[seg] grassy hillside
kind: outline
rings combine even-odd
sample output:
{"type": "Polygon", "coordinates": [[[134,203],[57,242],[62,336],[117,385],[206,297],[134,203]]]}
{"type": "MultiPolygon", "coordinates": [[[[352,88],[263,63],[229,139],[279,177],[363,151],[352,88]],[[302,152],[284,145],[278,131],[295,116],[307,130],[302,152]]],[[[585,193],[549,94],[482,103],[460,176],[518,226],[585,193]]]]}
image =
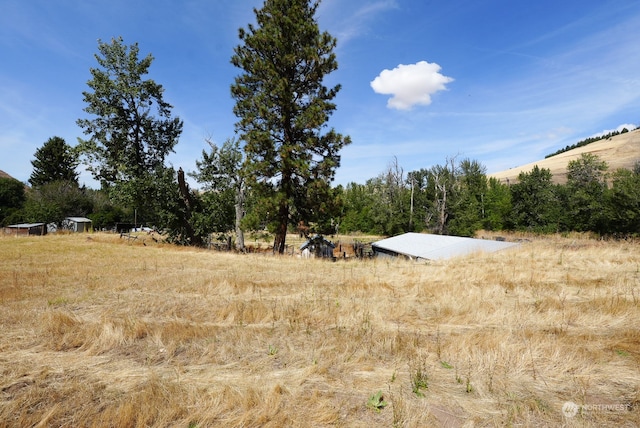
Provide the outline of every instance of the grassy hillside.
{"type": "Polygon", "coordinates": [[[14,238],[0,236],[0,427],[51,426],[174,427],[331,426],[359,427],[486,426],[634,426],[640,418],[640,244],[554,237],[533,239],[515,250],[428,264],[375,260],[329,262],[253,254],[239,255],[121,240],[117,235],[96,234],[14,238]],[[566,418],[561,410],[567,401],[583,406],[576,416],[566,418]]]}
{"type": "Polygon", "coordinates": [[[535,165],[544,168],[550,169],[553,176],[553,181],[557,183],[566,183],[566,167],[570,161],[579,158],[582,153],[593,153],[609,164],[609,170],[613,171],[619,168],[631,169],[635,163],[640,160],[640,129],[635,130],[596,142],[535,162],[489,175],[500,179],[503,183],[508,180],[512,183],[516,181],[520,172],[530,172],[535,165]]]}
{"type": "Polygon", "coordinates": [[[0,171],[0,178],[14,178],[12,177],[8,174],[5,172],[1,170],[0,171]]]}

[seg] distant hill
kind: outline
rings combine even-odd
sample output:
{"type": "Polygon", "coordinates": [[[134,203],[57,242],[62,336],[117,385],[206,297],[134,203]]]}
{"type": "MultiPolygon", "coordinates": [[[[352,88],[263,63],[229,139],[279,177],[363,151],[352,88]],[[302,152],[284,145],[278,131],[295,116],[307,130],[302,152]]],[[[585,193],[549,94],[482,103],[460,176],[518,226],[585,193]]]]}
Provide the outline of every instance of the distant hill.
{"type": "Polygon", "coordinates": [[[621,168],[630,169],[640,160],[640,128],[632,131],[621,134],[570,150],[548,158],[510,169],[487,175],[496,178],[503,182],[515,183],[520,172],[530,172],[536,164],[540,168],[550,169],[552,176],[552,180],[556,183],[566,183],[567,179],[566,167],[570,161],[579,158],[582,153],[591,153],[597,156],[609,165],[609,173],[621,168]]]}
{"type": "Polygon", "coordinates": [[[0,171],[0,178],[14,178],[5,172],[1,170],[0,171]]]}

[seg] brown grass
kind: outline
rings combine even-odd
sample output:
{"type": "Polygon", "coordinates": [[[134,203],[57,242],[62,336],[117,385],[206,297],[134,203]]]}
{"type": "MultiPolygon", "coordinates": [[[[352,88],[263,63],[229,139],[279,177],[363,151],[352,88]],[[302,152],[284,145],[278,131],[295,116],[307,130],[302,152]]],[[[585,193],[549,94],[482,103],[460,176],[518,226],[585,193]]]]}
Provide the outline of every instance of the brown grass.
{"type": "Polygon", "coordinates": [[[0,427],[57,426],[165,427],[252,426],[407,426],[637,426],[640,416],[640,243],[595,241],[580,237],[533,239],[515,250],[431,263],[379,260],[329,262],[254,254],[239,255],[120,240],[116,234],[0,238],[0,427]],[[562,405],[569,400],[586,407],[574,418],[563,417],[562,405]],[[367,406],[368,399],[380,390],[388,405],[378,411],[367,406]],[[418,377],[427,385],[413,392],[418,377]]]}

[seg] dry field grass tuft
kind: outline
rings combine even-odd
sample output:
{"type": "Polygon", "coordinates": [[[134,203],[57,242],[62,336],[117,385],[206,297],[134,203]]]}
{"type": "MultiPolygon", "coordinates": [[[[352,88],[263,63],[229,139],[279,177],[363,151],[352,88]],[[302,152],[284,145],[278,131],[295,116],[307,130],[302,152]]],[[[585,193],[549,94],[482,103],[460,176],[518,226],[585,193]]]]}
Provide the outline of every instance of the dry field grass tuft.
{"type": "Polygon", "coordinates": [[[598,241],[577,237],[534,238],[515,250],[431,263],[379,260],[329,262],[254,254],[239,255],[121,240],[116,235],[91,234],[0,239],[0,427],[58,426],[165,427],[343,426],[347,427],[490,426],[637,426],[640,421],[640,243],[598,241]],[[578,404],[577,414],[562,412],[566,401],[578,404]]]}

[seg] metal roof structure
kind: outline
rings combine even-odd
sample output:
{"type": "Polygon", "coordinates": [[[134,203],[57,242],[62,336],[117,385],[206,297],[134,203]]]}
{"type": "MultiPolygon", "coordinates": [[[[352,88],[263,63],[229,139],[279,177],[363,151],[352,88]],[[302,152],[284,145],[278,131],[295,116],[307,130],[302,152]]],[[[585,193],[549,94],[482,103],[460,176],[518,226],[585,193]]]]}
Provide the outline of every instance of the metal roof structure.
{"type": "Polygon", "coordinates": [[[45,223],[23,223],[21,224],[17,224],[6,226],[3,230],[4,234],[27,235],[47,235],[47,227],[45,223]]]}
{"type": "Polygon", "coordinates": [[[42,226],[45,224],[43,223],[23,223],[19,224],[15,224],[6,226],[8,228],[24,229],[42,226]]]}
{"type": "Polygon", "coordinates": [[[67,220],[80,223],[91,223],[92,221],[91,219],[84,217],[66,217],[66,221],[67,220]]]}
{"type": "Polygon", "coordinates": [[[66,217],[63,221],[61,225],[63,229],[70,230],[74,232],[88,232],[90,229],[92,224],[92,220],[88,218],[84,217],[66,217]]]}
{"type": "Polygon", "coordinates": [[[440,260],[467,255],[477,252],[493,252],[520,245],[516,243],[452,236],[416,233],[406,233],[398,236],[385,239],[372,243],[372,249],[375,255],[397,256],[401,255],[407,257],[415,259],[440,260]]]}

